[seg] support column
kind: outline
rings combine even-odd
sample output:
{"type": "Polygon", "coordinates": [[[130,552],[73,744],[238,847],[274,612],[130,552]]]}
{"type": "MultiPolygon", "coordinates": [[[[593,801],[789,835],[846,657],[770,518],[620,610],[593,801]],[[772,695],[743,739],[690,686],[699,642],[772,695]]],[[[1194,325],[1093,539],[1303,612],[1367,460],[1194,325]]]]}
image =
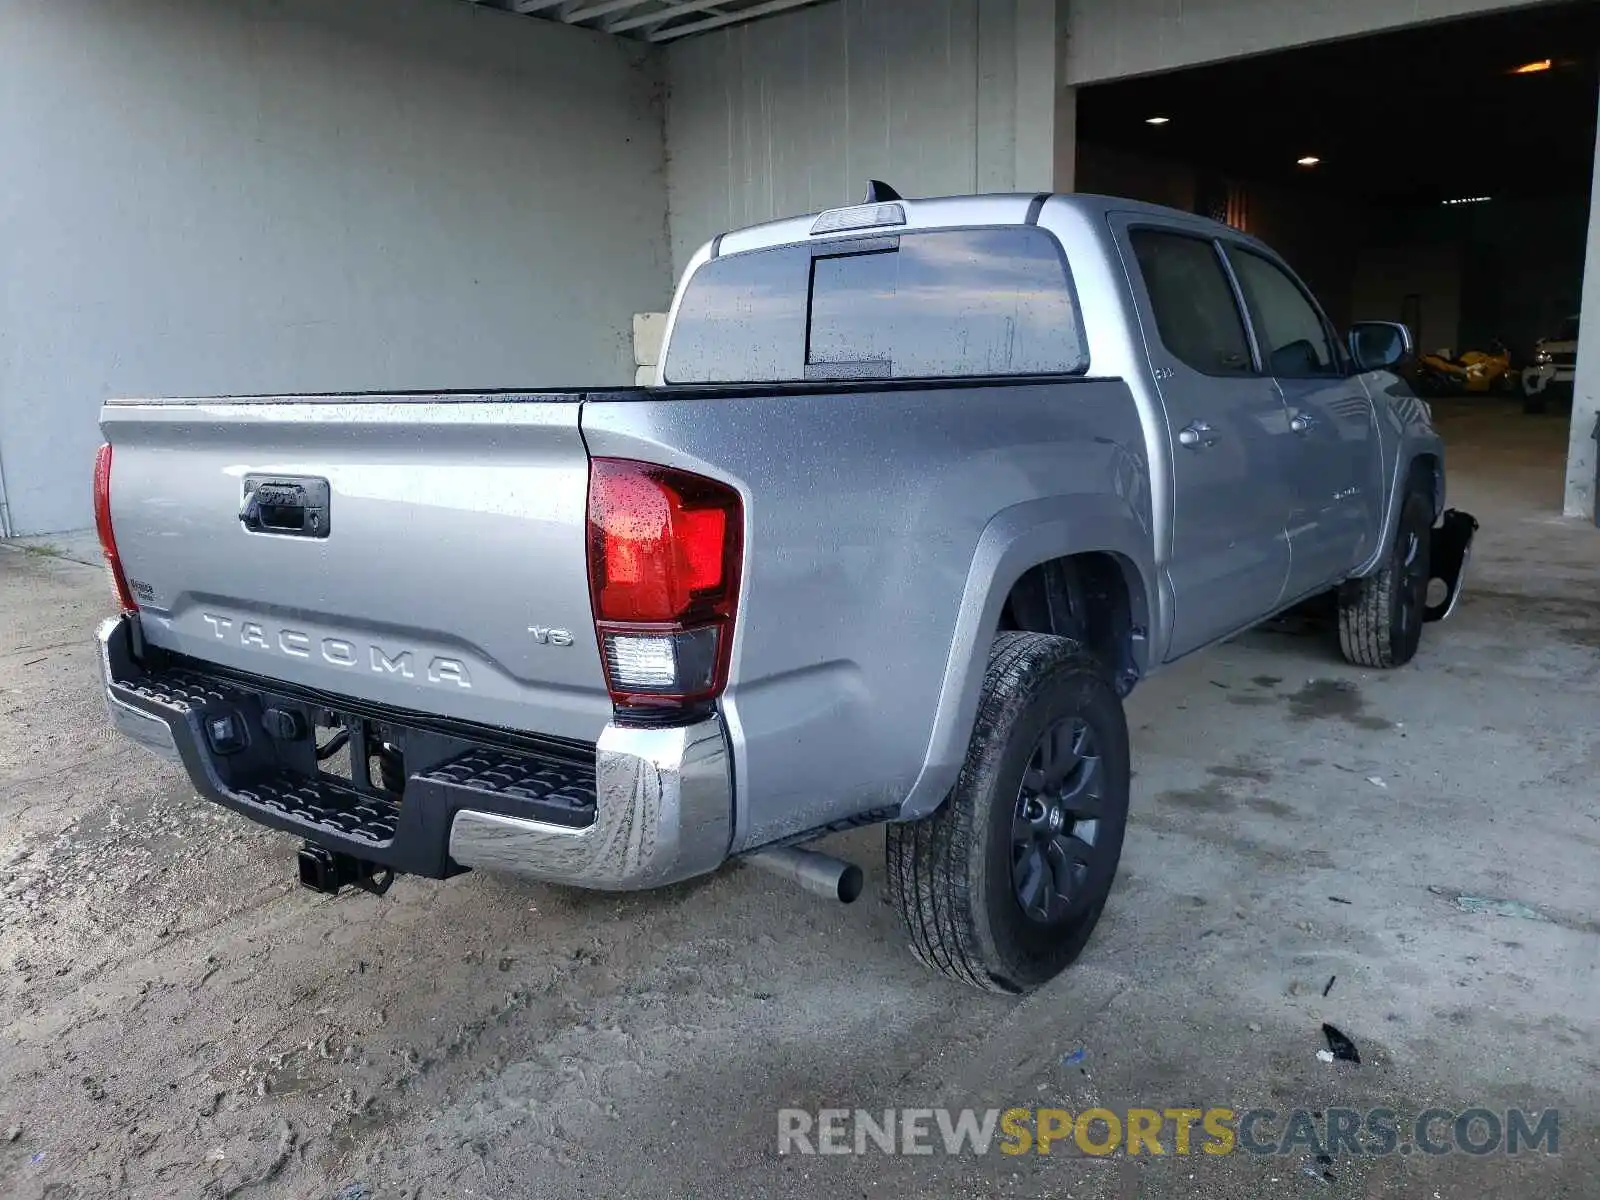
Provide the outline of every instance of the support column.
{"type": "Polygon", "coordinates": [[[1058,65],[1057,34],[1057,0],[1017,0],[1015,36],[1016,56],[1016,125],[1014,187],[1019,191],[1051,191],[1055,186],[1058,65]]]}
{"type": "Polygon", "coordinates": [[[1055,113],[1053,187],[1056,192],[1071,192],[1076,190],[1076,165],[1077,91],[1075,87],[1063,84],[1057,86],[1055,113]]]}
{"type": "Polygon", "coordinates": [[[1594,490],[1597,445],[1592,436],[1600,409],[1600,137],[1597,137],[1583,280],[1580,296],[1581,324],[1575,378],[1563,509],[1566,516],[1593,518],[1596,512],[1596,498],[1594,490]]]}
{"type": "Polygon", "coordinates": [[[1069,81],[1067,69],[1072,0],[1057,0],[1054,44],[1055,116],[1053,159],[1053,185],[1056,192],[1077,191],[1076,170],[1077,150],[1077,87],[1069,81]]]}

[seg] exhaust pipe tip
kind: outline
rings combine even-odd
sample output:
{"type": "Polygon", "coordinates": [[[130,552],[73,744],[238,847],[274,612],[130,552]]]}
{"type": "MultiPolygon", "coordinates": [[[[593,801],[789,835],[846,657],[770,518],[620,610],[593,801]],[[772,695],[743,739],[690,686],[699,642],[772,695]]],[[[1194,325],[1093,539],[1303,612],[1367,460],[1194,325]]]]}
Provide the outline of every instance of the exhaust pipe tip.
{"type": "Polygon", "coordinates": [[[864,874],[858,865],[826,854],[792,847],[775,847],[745,856],[744,862],[797,884],[808,891],[843,904],[850,904],[859,898],[864,886],[864,874]]]}
{"type": "Polygon", "coordinates": [[[851,863],[845,863],[845,870],[840,873],[836,890],[836,897],[840,903],[849,904],[859,898],[864,886],[864,874],[858,865],[851,863]]]}

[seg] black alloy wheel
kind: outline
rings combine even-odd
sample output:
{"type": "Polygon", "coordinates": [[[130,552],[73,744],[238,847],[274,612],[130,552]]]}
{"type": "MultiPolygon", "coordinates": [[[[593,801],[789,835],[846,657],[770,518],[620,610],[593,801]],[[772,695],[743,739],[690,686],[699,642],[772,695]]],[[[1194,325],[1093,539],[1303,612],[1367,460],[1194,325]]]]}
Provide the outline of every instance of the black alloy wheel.
{"type": "Polygon", "coordinates": [[[1018,903],[1028,917],[1043,924],[1056,924],[1078,913],[1089,893],[1088,882],[1094,873],[1106,774],[1094,729],[1079,716],[1067,716],[1046,729],[1033,749],[1018,792],[1012,828],[1012,887],[1018,903]]]}

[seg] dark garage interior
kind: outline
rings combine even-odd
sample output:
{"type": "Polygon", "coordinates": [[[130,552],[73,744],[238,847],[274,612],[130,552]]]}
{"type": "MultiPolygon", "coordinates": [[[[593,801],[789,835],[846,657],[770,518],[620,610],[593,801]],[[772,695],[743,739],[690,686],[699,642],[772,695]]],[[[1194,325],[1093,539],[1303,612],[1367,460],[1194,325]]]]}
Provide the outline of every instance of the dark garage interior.
{"type": "Polygon", "coordinates": [[[1404,320],[1417,336],[1419,353],[1447,349],[1457,354],[1503,342],[1511,354],[1510,389],[1538,339],[1551,337],[1579,309],[1599,81],[1600,5],[1576,2],[1433,25],[1087,88],[1079,96],[1078,190],[1125,195],[1213,215],[1277,247],[1315,291],[1338,325],[1354,319],[1404,320]]]}

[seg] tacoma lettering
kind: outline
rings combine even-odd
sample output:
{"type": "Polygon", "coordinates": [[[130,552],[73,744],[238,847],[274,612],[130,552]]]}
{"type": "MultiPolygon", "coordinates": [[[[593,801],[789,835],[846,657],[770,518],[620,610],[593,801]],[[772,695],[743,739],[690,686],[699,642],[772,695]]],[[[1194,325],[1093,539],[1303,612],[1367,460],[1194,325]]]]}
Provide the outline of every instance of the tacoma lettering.
{"type": "MultiPolygon", "coordinates": [[[[241,647],[305,659],[316,656],[329,665],[342,668],[367,669],[376,674],[411,679],[418,677],[416,652],[408,649],[369,644],[363,647],[349,640],[336,637],[318,637],[302,630],[280,629],[269,631],[258,622],[240,622],[214,613],[201,613],[216,639],[231,640],[236,626],[238,643],[241,647]]],[[[472,685],[469,669],[462,661],[445,657],[431,657],[424,674],[429,683],[470,689],[472,685]]],[[[552,645],[571,644],[570,634],[562,630],[549,630],[548,639],[552,645]]]]}

